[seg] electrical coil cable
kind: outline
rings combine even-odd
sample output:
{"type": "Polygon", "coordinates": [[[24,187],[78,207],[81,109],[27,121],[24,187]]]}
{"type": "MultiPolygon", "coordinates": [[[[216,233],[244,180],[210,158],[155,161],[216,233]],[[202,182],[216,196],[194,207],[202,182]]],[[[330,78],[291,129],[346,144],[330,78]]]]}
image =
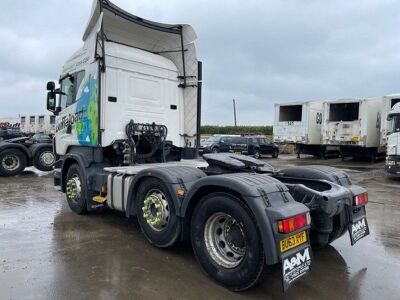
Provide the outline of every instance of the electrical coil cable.
{"type": "Polygon", "coordinates": [[[142,162],[147,159],[152,158],[161,145],[163,145],[167,137],[168,131],[167,127],[164,125],[158,125],[153,122],[152,124],[135,123],[132,119],[125,127],[125,131],[128,138],[128,144],[130,149],[129,158],[130,163],[133,164],[137,162],[142,162]],[[146,149],[145,153],[140,152],[144,149],[146,149]]]}

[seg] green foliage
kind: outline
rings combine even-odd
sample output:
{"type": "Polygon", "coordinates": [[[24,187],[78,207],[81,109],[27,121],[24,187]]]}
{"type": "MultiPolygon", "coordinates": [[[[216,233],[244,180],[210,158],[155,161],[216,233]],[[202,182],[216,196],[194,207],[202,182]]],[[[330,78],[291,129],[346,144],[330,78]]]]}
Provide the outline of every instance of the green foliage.
{"type": "Polygon", "coordinates": [[[209,135],[218,134],[253,134],[268,135],[272,135],[273,126],[269,126],[223,126],[207,125],[203,125],[205,126],[201,126],[201,134],[209,135]]]}

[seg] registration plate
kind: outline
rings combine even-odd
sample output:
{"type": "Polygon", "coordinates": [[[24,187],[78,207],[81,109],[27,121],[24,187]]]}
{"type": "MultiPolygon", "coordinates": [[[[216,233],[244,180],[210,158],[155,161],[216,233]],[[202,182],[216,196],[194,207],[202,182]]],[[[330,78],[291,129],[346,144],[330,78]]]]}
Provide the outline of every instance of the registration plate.
{"type": "Polygon", "coordinates": [[[235,151],[235,154],[241,154],[241,151],[235,151]]]}
{"type": "Polygon", "coordinates": [[[296,234],[284,239],[280,241],[280,249],[282,253],[298,246],[302,244],[307,242],[307,236],[306,231],[302,231],[302,232],[296,234]]]}

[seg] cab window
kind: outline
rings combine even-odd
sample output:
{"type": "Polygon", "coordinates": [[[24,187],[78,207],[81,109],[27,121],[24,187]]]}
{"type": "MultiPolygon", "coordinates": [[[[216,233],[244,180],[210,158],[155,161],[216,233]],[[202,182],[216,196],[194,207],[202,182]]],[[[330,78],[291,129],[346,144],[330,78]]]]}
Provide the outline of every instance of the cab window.
{"type": "Polygon", "coordinates": [[[61,91],[66,94],[61,94],[60,101],[60,105],[62,109],[63,109],[71,105],[76,102],[76,98],[77,92],[81,84],[84,77],[85,73],[84,71],[80,71],[65,78],[61,81],[61,91]]]}

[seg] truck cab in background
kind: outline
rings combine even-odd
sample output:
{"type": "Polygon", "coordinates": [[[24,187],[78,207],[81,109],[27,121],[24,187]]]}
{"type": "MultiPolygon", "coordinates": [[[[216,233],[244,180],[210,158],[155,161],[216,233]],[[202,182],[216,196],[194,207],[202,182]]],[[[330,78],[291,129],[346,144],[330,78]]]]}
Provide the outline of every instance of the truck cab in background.
{"type": "Polygon", "coordinates": [[[385,166],[386,171],[391,174],[400,175],[400,103],[396,103],[393,107],[389,113],[387,119],[387,129],[386,133],[387,147],[387,154],[385,166]]]}

